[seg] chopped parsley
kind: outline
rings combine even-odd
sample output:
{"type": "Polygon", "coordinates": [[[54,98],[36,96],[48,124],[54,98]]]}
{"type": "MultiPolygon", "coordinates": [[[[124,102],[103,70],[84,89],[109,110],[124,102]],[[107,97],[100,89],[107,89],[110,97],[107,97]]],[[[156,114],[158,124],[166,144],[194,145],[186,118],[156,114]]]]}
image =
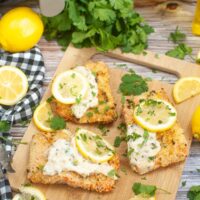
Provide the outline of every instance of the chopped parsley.
{"type": "Polygon", "coordinates": [[[106,103],[108,102],[104,100],[100,100],[102,101],[99,101],[100,106],[101,105],[106,103]]]}
{"type": "Polygon", "coordinates": [[[120,123],[117,128],[119,131],[120,129],[120,134],[126,134],[127,130],[126,124],[124,123],[120,123]]]}
{"type": "Polygon", "coordinates": [[[111,170],[110,170],[107,175],[112,178],[119,177],[119,176],[116,171],[115,169],[111,170]]]}
{"type": "Polygon", "coordinates": [[[153,161],[155,158],[155,156],[151,156],[153,157],[148,157],[149,162],[150,161],[153,161]]]}
{"type": "Polygon", "coordinates": [[[86,115],[89,119],[90,118],[93,116],[93,112],[87,112],[86,115]]]}
{"type": "Polygon", "coordinates": [[[176,116],[176,113],[167,113],[171,116],[176,116]]]}
{"type": "Polygon", "coordinates": [[[127,155],[129,158],[134,151],[134,149],[130,147],[127,153],[127,155]]]}
{"type": "Polygon", "coordinates": [[[137,106],[136,116],[137,115],[139,115],[143,112],[141,107],[139,106],[137,106]]]}
{"type": "Polygon", "coordinates": [[[99,113],[98,107],[94,107],[93,109],[94,113],[99,113]]]}
{"type": "Polygon", "coordinates": [[[181,186],[184,187],[186,186],[186,182],[188,181],[182,181],[181,186]]]}
{"type": "Polygon", "coordinates": [[[107,134],[110,130],[103,124],[99,124],[97,128],[100,130],[103,136],[106,136],[107,134]]]}
{"type": "Polygon", "coordinates": [[[82,99],[81,94],[79,97],[76,97],[75,102],[76,100],[76,104],[80,104],[82,99]]]}
{"type": "Polygon", "coordinates": [[[125,100],[126,100],[124,95],[121,96],[121,102],[123,106],[125,104],[125,100]]]}
{"type": "Polygon", "coordinates": [[[76,74],[74,73],[72,73],[71,77],[74,78],[76,77],[76,74]]]}
{"type": "Polygon", "coordinates": [[[143,142],[139,145],[140,147],[141,149],[147,141],[149,137],[149,132],[146,130],[144,130],[143,138],[144,138],[143,142]]]}
{"type": "Polygon", "coordinates": [[[108,110],[109,112],[110,106],[106,105],[104,108],[104,112],[105,114],[108,110]]]}
{"type": "Polygon", "coordinates": [[[46,101],[49,103],[50,103],[54,100],[54,96],[53,95],[49,97],[46,101]]]}
{"type": "Polygon", "coordinates": [[[129,141],[131,139],[134,141],[141,137],[141,135],[140,135],[135,132],[134,131],[131,135],[127,135],[126,140],[127,141],[129,141]]]}
{"type": "Polygon", "coordinates": [[[125,167],[123,165],[121,168],[122,173],[123,171],[125,175],[127,175],[127,171],[125,167]]]}
{"type": "Polygon", "coordinates": [[[120,136],[116,136],[114,142],[114,147],[119,147],[122,141],[123,141],[121,137],[120,136]]]}
{"type": "Polygon", "coordinates": [[[81,139],[85,142],[87,142],[87,135],[83,133],[80,133],[80,135],[81,139]]]}
{"type": "Polygon", "coordinates": [[[96,95],[96,94],[93,90],[92,92],[92,96],[95,97],[96,95]]]}

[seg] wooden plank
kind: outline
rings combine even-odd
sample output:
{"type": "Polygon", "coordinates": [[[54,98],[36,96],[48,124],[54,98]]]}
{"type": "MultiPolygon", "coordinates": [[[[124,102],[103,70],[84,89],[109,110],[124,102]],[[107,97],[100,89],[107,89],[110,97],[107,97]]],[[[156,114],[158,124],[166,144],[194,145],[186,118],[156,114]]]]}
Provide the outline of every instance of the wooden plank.
{"type": "MultiPolygon", "coordinates": [[[[120,173],[121,177],[118,182],[113,192],[108,194],[100,194],[84,191],[80,189],[75,189],[59,185],[46,186],[42,185],[36,185],[45,192],[49,200],[62,200],[66,198],[69,200],[75,199],[86,200],[92,200],[100,198],[104,200],[125,199],[129,199],[132,195],[131,185],[135,182],[142,182],[148,184],[154,184],[171,192],[170,196],[165,194],[166,193],[159,192],[157,196],[158,199],[167,200],[171,200],[175,199],[177,189],[178,189],[180,177],[184,166],[184,162],[162,169],[160,169],[146,175],[145,174],[146,180],[142,180],[142,176],[137,175],[131,170],[127,159],[122,156],[126,148],[126,144],[123,144],[118,150],[120,157],[121,165],[126,167],[128,175],[120,173]]],[[[19,145],[13,160],[13,165],[17,173],[8,175],[12,187],[16,188],[26,182],[26,171],[28,163],[29,145],[19,145]]],[[[94,49],[76,49],[72,47],[69,47],[57,69],[56,74],[75,66],[78,64],[82,64],[96,52],[94,49]]],[[[178,119],[185,131],[185,135],[190,145],[191,142],[191,133],[190,120],[194,109],[199,102],[199,96],[198,96],[176,106],[178,113],[178,119]],[[191,110],[187,110],[189,106],[191,110]]],[[[160,59],[165,59],[165,62],[160,62],[158,58],[152,58],[151,52],[149,52],[145,57],[145,63],[151,68],[153,62],[157,62],[156,66],[164,67],[171,66],[170,63],[176,66],[179,74],[185,74],[185,70],[189,76],[192,70],[196,65],[191,64],[190,68],[177,67],[180,65],[180,61],[175,59],[165,57],[160,59]]],[[[110,69],[111,79],[111,87],[117,104],[117,108],[119,115],[121,110],[120,100],[121,98],[118,92],[118,86],[120,82],[120,78],[124,72],[118,69],[110,69]]],[[[150,85],[150,89],[155,89],[164,88],[168,94],[171,100],[172,100],[171,94],[172,86],[166,83],[154,81],[150,85]]],[[[110,134],[106,137],[112,144],[117,134],[119,134],[119,130],[117,130],[117,126],[121,121],[120,117],[115,123],[110,126],[110,134]]],[[[32,121],[26,132],[22,141],[30,143],[32,135],[38,132],[32,121]]],[[[112,56],[118,56],[123,60],[128,58],[131,61],[137,62],[136,57],[141,61],[139,56],[133,56],[129,54],[121,54],[117,51],[111,53],[112,56]]],[[[98,132],[97,127],[86,125],[82,127],[98,132]]],[[[76,124],[68,123],[70,130],[74,130],[77,126],[76,124]]],[[[50,89],[49,87],[44,96],[43,101],[50,95],[50,89]]],[[[181,60],[181,67],[184,63],[184,66],[189,64],[181,60]]],[[[200,67],[197,72],[200,74],[200,67]]]]}

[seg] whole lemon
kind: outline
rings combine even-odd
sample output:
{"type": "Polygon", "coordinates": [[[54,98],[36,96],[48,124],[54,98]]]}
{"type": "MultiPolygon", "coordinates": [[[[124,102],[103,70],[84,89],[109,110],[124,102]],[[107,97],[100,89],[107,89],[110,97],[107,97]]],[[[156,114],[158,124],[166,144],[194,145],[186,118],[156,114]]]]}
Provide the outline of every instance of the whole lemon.
{"type": "Polygon", "coordinates": [[[193,114],[192,119],[192,130],[194,138],[195,138],[199,140],[200,140],[200,106],[198,106],[193,114]]]}
{"type": "Polygon", "coordinates": [[[44,27],[42,22],[38,14],[34,12],[31,8],[25,7],[18,7],[13,9],[8,12],[1,18],[0,23],[0,47],[1,47],[5,50],[11,52],[19,52],[28,50],[34,46],[39,40],[41,37],[43,33],[44,27]]]}

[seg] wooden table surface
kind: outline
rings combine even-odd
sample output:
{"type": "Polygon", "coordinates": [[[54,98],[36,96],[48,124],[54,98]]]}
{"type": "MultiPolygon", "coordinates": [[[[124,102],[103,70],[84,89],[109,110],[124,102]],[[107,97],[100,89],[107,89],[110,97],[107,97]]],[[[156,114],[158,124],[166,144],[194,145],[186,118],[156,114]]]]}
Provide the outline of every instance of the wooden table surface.
{"type": "MultiPolygon", "coordinates": [[[[195,6],[196,2],[195,0],[186,0],[182,1],[176,1],[179,3],[179,7],[174,11],[164,9],[166,6],[162,4],[155,6],[150,6],[137,8],[138,12],[154,27],[155,31],[149,38],[149,49],[160,54],[164,54],[167,50],[172,49],[174,45],[170,42],[168,40],[169,33],[175,30],[176,26],[179,26],[181,30],[187,34],[186,43],[193,48],[193,56],[196,56],[198,51],[200,50],[200,37],[192,36],[191,29],[191,25],[194,13],[195,6]]],[[[183,200],[187,199],[187,192],[192,185],[200,185],[200,172],[197,171],[198,167],[200,170],[200,145],[198,141],[194,140],[192,144],[191,151],[186,163],[180,184],[176,199],[179,200],[183,200]],[[182,182],[186,181],[186,185],[182,188],[182,182]]],[[[43,54],[46,68],[46,70],[43,91],[44,91],[51,80],[55,70],[62,57],[64,53],[56,43],[57,42],[48,42],[42,38],[39,44],[41,50],[43,54]]],[[[134,70],[138,73],[146,77],[150,77],[154,79],[165,81],[170,83],[174,83],[178,78],[173,75],[164,73],[150,70],[142,66],[139,66],[100,55],[94,57],[95,60],[102,60],[107,63],[111,67],[117,67],[117,64],[126,64],[125,69],[130,68],[134,70]]],[[[23,135],[26,130],[28,124],[23,123],[15,125],[12,129],[12,134],[15,139],[20,139],[23,135]]],[[[37,1],[27,1],[21,5],[28,5],[38,11],[37,1]]],[[[0,12],[1,14],[12,7],[4,7],[0,7],[0,12]]],[[[189,57],[187,60],[192,61],[189,57]]]]}

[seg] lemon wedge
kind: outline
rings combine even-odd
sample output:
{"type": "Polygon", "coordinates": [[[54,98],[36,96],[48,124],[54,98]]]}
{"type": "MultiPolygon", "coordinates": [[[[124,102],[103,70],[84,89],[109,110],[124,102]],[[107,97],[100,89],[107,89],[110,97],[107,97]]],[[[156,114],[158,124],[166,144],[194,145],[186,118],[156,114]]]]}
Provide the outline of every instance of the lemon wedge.
{"type": "Polygon", "coordinates": [[[38,189],[34,187],[30,186],[24,186],[19,189],[21,193],[22,194],[16,194],[13,199],[14,200],[25,200],[29,199],[42,200],[46,200],[46,198],[44,194],[38,189]]]}
{"type": "Polygon", "coordinates": [[[154,132],[164,131],[169,129],[173,126],[176,121],[177,117],[177,112],[175,108],[169,103],[166,101],[159,99],[148,99],[140,102],[136,107],[134,111],[134,119],[138,125],[139,125],[143,128],[154,132]]]}
{"type": "Polygon", "coordinates": [[[200,142],[200,119],[199,121],[200,117],[200,106],[198,106],[195,110],[192,117],[192,130],[194,138],[198,139],[200,142]]]}
{"type": "Polygon", "coordinates": [[[11,66],[4,66],[0,67],[0,104],[5,105],[11,106],[17,103],[26,95],[28,88],[28,81],[26,76],[23,71],[22,72],[19,68],[11,66]]]}
{"type": "Polygon", "coordinates": [[[178,80],[175,84],[173,88],[173,96],[176,103],[180,103],[198,94],[200,94],[200,78],[196,77],[186,77],[178,80]]]}
{"type": "Polygon", "coordinates": [[[82,97],[83,98],[85,96],[88,89],[88,82],[86,78],[81,74],[78,72],[71,70],[70,70],[62,73],[55,77],[55,78],[52,84],[52,93],[56,100],[64,104],[73,104],[80,101],[82,97]]]}
{"type": "Polygon", "coordinates": [[[141,195],[137,195],[133,197],[128,200],[156,200],[156,198],[154,197],[148,197],[141,195]]]}
{"type": "Polygon", "coordinates": [[[100,163],[105,162],[109,160],[113,157],[114,153],[114,148],[105,140],[100,136],[92,132],[85,129],[80,129],[76,131],[76,133],[75,140],[78,151],[86,158],[96,163],[100,163]]]}
{"type": "Polygon", "coordinates": [[[50,122],[49,124],[50,119],[54,116],[53,112],[52,112],[50,104],[45,101],[46,102],[41,103],[36,109],[34,112],[33,119],[34,122],[37,128],[43,131],[50,132],[54,131],[50,128],[50,122]]]}

